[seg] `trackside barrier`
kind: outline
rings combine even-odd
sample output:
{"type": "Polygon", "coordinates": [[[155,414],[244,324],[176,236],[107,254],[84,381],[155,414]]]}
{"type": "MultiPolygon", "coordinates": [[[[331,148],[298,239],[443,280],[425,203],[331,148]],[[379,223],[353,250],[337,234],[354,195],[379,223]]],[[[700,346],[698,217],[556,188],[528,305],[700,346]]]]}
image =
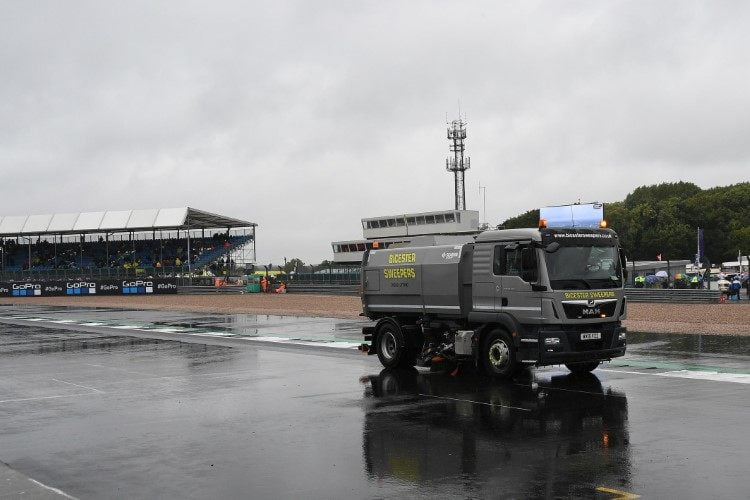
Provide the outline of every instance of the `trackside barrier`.
{"type": "Polygon", "coordinates": [[[245,286],[230,285],[218,287],[212,286],[179,286],[176,293],[183,294],[197,295],[208,294],[238,294],[245,293],[245,286]]]}
{"type": "Polygon", "coordinates": [[[154,278],[130,278],[126,279],[87,279],[71,280],[27,281],[0,282],[0,296],[11,297],[31,297],[76,296],[109,295],[149,295],[172,294],[177,293],[177,284],[175,279],[154,278]]]}
{"type": "Polygon", "coordinates": [[[290,283],[288,289],[288,293],[297,293],[335,295],[360,295],[360,285],[342,284],[306,284],[290,283]]]}
{"type": "Polygon", "coordinates": [[[721,292],[717,290],[672,289],[645,289],[628,288],[624,291],[628,301],[633,302],[672,303],[719,303],[721,296],[721,292]]]}
{"type": "MultiPolygon", "coordinates": [[[[310,285],[290,284],[287,289],[287,293],[304,294],[343,295],[350,295],[357,296],[360,294],[359,285],[310,285]]],[[[177,293],[182,294],[198,295],[221,294],[235,294],[248,293],[246,287],[230,285],[221,287],[205,286],[179,286],[177,293]]],[[[268,295],[275,295],[272,291],[268,295]]]]}

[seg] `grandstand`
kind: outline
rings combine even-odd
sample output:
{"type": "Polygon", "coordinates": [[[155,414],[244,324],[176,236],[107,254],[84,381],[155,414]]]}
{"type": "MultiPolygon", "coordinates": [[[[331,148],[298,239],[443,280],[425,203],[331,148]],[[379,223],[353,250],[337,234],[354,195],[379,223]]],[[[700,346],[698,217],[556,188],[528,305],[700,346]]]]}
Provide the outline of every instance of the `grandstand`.
{"type": "Polygon", "coordinates": [[[5,280],[37,278],[148,276],[182,277],[207,276],[227,273],[235,267],[251,266],[255,261],[255,231],[257,224],[188,207],[175,208],[49,214],[44,215],[0,216],[0,272],[5,280]]]}

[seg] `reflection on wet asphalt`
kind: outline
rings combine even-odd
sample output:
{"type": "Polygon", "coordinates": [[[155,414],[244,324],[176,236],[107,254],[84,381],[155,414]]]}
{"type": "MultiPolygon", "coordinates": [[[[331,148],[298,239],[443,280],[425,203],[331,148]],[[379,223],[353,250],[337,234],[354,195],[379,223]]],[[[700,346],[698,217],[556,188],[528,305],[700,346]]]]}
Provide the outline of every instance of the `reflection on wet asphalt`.
{"type": "Polygon", "coordinates": [[[51,321],[88,326],[106,326],[118,328],[151,330],[190,335],[217,336],[232,336],[270,341],[285,341],[312,342],[333,347],[353,348],[361,343],[361,327],[367,321],[311,317],[245,314],[202,314],[174,311],[129,310],[106,308],[81,308],[27,305],[29,306],[0,307],[0,318],[30,319],[34,321],[51,321]]]}
{"type": "Polygon", "coordinates": [[[384,370],[377,376],[367,377],[364,447],[366,470],[372,480],[385,480],[417,485],[433,483],[447,485],[454,482],[452,494],[485,497],[495,492],[511,492],[518,497],[570,496],[578,498],[593,495],[595,484],[607,484],[631,490],[627,399],[624,393],[604,388],[596,376],[557,375],[538,381],[538,388],[525,380],[501,384],[468,375],[459,379],[441,374],[419,374],[414,370],[384,370]]]}
{"type": "MultiPolygon", "coordinates": [[[[220,325],[252,324],[256,319],[219,315],[127,311],[114,320],[110,310],[2,310],[0,316],[48,315],[47,319],[104,324],[80,330],[69,323],[30,322],[0,325],[0,459],[21,473],[80,498],[122,497],[135,498],[381,498],[385,497],[450,498],[613,498],[606,490],[629,492],[652,498],[745,498],[750,459],[747,420],[750,408],[750,383],[730,377],[750,373],[748,342],[737,338],[630,335],[630,355],[588,376],[572,376],[559,367],[528,371],[509,383],[492,382],[465,369],[458,376],[421,370],[383,371],[377,360],[350,349],[314,350],[304,346],[248,343],[213,337],[197,338],[175,332],[168,340],[128,336],[129,331],[112,328],[112,322],[175,323],[213,330],[220,325]],[[710,381],[680,377],[686,366],[716,374],[710,381]]],[[[256,323],[280,330],[329,332],[337,320],[268,317],[256,323]]],[[[342,322],[351,334],[358,322],[342,322]]]]}

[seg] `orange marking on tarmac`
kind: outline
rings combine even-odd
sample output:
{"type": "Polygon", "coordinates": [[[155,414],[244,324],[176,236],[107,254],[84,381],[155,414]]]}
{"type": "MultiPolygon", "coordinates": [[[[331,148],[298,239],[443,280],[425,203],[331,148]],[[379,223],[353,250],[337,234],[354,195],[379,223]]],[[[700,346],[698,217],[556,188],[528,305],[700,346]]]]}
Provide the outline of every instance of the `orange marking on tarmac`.
{"type": "Polygon", "coordinates": [[[612,500],[632,500],[640,498],[641,496],[636,494],[615,489],[611,488],[603,487],[597,487],[595,490],[598,492],[605,493],[613,495],[612,500]]]}

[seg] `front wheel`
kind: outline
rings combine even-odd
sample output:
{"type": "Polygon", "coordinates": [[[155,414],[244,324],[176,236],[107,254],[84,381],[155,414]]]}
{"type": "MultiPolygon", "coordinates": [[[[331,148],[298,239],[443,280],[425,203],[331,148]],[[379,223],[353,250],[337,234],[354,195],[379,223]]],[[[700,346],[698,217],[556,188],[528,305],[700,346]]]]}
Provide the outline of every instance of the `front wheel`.
{"type": "Polygon", "coordinates": [[[408,366],[408,348],[405,341],[402,330],[398,326],[389,322],[384,324],[379,328],[377,340],[377,354],[381,364],[387,368],[392,368],[404,366],[408,366]]]}
{"type": "Polygon", "coordinates": [[[572,373],[577,374],[590,373],[599,366],[600,362],[598,361],[591,361],[593,362],[570,363],[566,363],[565,365],[572,373]]]}
{"type": "Polygon", "coordinates": [[[484,369],[485,373],[496,378],[507,378],[517,371],[518,363],[515,359],[515,350],[510,336],[503,330],[497,329],[490,332],[483,341],[481,352],[481,364],[484,369]]]}

